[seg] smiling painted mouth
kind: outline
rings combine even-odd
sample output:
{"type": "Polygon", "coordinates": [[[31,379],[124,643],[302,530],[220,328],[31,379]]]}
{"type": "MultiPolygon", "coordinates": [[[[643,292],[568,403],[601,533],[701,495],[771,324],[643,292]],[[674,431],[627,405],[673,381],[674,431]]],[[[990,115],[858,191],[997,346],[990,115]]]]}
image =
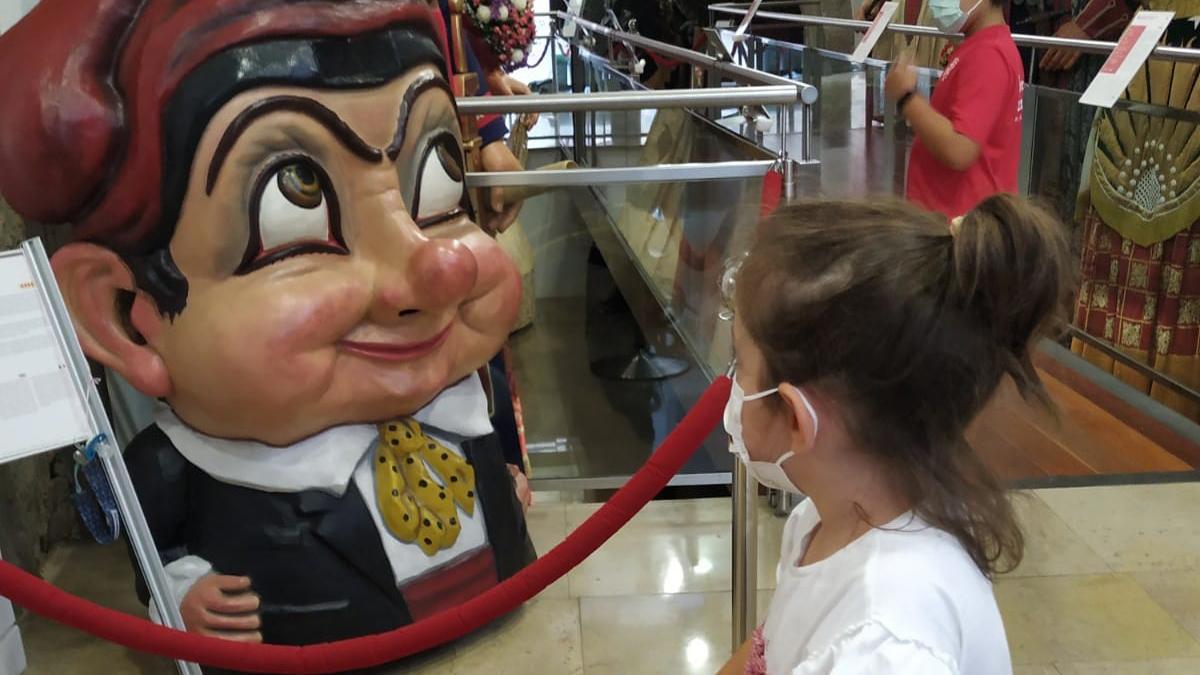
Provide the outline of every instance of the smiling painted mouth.
{"type": "Polygon", "coordinates": [[[367,358],[390,361],[403,361],[416,359],[428,354],[444,343],[450,332],[453,324],[449,324],[439,334],[425,341],[403,344],[399,344],[380,342],[366,342],[343,340],[338,343],[340,349],[367,358]]]}

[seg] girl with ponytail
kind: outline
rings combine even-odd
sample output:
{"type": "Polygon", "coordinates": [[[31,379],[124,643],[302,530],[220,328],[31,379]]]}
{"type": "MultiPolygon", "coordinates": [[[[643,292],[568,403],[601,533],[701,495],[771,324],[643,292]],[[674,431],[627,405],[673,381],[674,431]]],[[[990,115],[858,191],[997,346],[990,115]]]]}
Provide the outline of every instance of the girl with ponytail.
{"type": "Polygon", "coordinates": [[[1070,300],[1073,267],[1065,231],[1046,213],[1009,194],[985,199],[950,230],[943,217],[897,202],[809,201],[788,206],[769,218],[735,278],[734,306],[735,388],[725,418],[734,451],[762,483],[810,496],[792,513],[785,528],[775,594],[766,622],[726,667],[725,673],[881,673],[1006,675],[1012,672],[1003,625],[991,591],[990,577],[1019,563],[1024,542],[1005,491],[967,444],[963,432],[1007,375],[1025,396],[1048,402],[1030,355],[1040,337],[1054,333],[1070,300]]]}

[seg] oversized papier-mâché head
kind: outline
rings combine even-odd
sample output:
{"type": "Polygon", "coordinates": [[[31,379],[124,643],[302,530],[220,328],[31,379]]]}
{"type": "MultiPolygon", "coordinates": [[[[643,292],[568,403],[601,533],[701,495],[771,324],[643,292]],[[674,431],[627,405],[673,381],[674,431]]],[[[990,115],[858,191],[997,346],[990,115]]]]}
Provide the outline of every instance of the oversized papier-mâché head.
{"type": "Polygon", "coordinates": [[[461,132],[446,78],[444,29],[436,2],[393,0],[43,0],[0,40],[0,70],[6,78],[0,105],[0,193],[25,217],[45,223],[71,223],[76,240],[54,254],[52,264],[86,353],[151,396],[164,398],[185,422],[209,435],[284,445],[339,424],[377,421],[413,412],[497,353],[514,319],[520,294],[519,276],[501,248],[475,224],[465,188],[461,132]]]}

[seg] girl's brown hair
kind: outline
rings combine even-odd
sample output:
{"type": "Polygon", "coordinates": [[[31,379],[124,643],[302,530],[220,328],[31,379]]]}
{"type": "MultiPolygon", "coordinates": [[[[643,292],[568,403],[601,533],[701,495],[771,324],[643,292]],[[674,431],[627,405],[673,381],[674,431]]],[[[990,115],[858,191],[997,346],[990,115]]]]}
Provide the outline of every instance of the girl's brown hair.
{"type": "Polygon", "coordinates": [[[804,201],[787,206],[768,218],[741,269],[736,290],[739,316],[765,357],[767,386],[780,382],[809,386],[840,402],[850,431],[863,446],[887,462],[919,517],[956,537],[985,575],[1014,568],[1023,554],[1023,537],[1003,488],[965,441],[964,430],[995,392],[1003,375],[1011,376],[1022,395],[1050,404],[1030,357],[1036,340],[1055,331],[1069,304],[1074,281],[1066,230],[1049,214],[1012,195],[997,195],[984,201],[950,229],[943,218],[897,201],[804,201]]]}

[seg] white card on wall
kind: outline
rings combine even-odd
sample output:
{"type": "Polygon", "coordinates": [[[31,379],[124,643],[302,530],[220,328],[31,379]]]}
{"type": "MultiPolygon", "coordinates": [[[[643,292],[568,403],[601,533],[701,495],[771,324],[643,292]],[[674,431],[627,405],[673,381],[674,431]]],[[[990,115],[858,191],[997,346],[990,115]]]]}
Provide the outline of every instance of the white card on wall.
{"type": "Polygon", "coordinates": [[[1110,109],[1120,97],[1156,47],[1174,16],[1174,12],[1165,11],[1138,11],[1120,37],[1115,47],[1080,99],[1080,103],[1110,109]]]}
{"type": "Polygon", "coordinates": [[[67,356],[57,336],[49,309],[44,302],[28,259],[19,250],[0,253],[0,463],[32,455],[88,439],[91,435],[81,393],[74,381],[67,356]]]}
{"type": "Polygon", "coordinates": [[[885,2],[880,8],[866,33],[850,57],[850,62],[861,63],[865,60],[882,36],[887,26],[891,21],[898,8],[898,2],[885,2]]]}

